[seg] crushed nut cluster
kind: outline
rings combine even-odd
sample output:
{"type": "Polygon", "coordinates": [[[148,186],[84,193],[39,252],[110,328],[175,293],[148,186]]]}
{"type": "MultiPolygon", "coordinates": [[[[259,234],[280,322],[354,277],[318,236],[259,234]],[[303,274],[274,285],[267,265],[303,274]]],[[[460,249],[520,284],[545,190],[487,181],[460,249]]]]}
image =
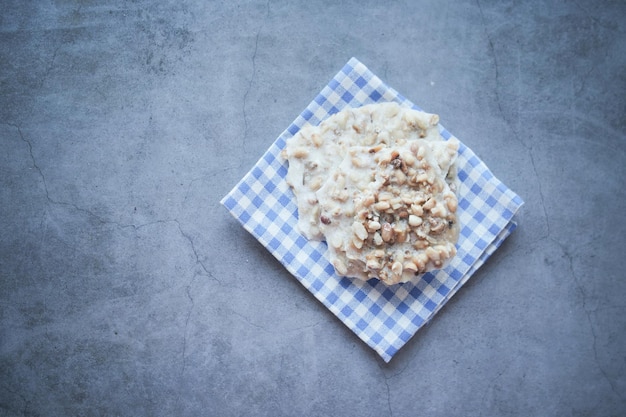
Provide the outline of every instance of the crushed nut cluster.
{"type": "Polygon", "coordinates": [[[439,134],[437,116],[402,107],[393,102],[346,110],[333,116],[315,128],[304,129],[289,142],[283,154],[289,161],[288,182],[294,190],[298,201],[300,231],[310,239],[325,239],[328,244],[328,257],[338,274],[363,279],[377,278],[388,284],[411,281],[429,271],[442,268],[456,253],[455,245],[459,231],[456,214],[457,207],[455,162],[459,143],[454,139],[445,142],[439,134]]]}

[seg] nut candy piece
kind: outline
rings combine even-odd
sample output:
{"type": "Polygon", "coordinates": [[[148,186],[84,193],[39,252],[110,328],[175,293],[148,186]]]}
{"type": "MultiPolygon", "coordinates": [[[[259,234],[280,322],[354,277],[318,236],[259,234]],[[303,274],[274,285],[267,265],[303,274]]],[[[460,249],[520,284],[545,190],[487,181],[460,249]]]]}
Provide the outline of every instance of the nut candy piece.
{"type": "Polygon", "coordinates": [[[403,107],[395,103],[381,103],[345,110],[332,116],[316,127],[308,126],[287,142],[283,155],[289,162],[287,181],[296,196],[299,214],[298,227],[306,238],[330,242],[326,255],[338,274],[365,280],[376,277],[388,285],[417,279],[426,272],[444,267],[455,254],[459,230],[456,214],[457,204],[455,163],[459,144],[455,138],[445,142],[438,132],[438,116],[403,107]]]}

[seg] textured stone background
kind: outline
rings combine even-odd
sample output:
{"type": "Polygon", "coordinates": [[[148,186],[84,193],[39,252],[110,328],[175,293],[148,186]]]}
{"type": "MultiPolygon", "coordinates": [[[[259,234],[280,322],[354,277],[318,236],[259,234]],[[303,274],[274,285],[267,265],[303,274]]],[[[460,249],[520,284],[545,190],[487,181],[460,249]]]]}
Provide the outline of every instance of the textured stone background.
{"type": "Polygon", "coordinates": [[[479,1],[289,2],[146,1],[3,0],[0,6],[0,416],[245,416],[626,416],[626,282],[623,267],[626,201],[626,3],[619,1],[479,1]],[[502,180],[525,199],[518,230],[427,327],[387,365],[320,304],[219,205],[219,201],[352,55],[425,110],[440,114],[443,125],[471,147],[502,180]]]}

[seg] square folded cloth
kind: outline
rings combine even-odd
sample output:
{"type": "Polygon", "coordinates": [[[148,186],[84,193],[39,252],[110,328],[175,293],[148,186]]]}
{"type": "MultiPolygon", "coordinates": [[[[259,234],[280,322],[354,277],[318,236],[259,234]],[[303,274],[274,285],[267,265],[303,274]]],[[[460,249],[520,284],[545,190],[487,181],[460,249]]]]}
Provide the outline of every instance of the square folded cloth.
{"type": "MultiPolygon", "coordinates": [[[[417,282],[388,286],[375,279],[364,281],[337,276],[333,267],[325,257],[326,243],[306,240],[297,230],[297,204],[293,193],[285,181],[288,165],[279,155],[287,141],[307,123],[315,125],[346,107],[358,107],[371,103],[392,101],[420,109],[386,84],[354,57],[348,62],[297,118],[275,141],[268,150],[221,202],[238,221],[263,245],[319,300],[361,339],[388,362],[401,347],[425,324],[431,319],[517,227],[513,217],[523,203],[522,199],[495,177],[484,163],[467,147],[461,142],[457,163],[459,180],[458,196],[459,200],[457,215],[461,227],[456,256],[445,269],[426,274],[417,282]]],[[[442,136],[446,140],[453,136],[444,128],[440,127],[442,136]]]]}

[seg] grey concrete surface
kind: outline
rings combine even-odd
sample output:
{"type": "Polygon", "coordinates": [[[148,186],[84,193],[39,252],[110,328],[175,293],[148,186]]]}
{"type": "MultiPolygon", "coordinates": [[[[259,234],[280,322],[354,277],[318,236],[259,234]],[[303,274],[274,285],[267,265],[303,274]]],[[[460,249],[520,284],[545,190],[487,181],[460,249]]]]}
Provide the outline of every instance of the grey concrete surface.
{"type": "Polygon", "coordinates": [[[624,273],[626,125],[626,3],[619,1],[487,1],[321,2],[251,1],[247,2],[112,0],[4,0],[0,8],[0,416],[626,416],[626,282],[624,273]],[[517,231],[427,327],[418,333],[387,365],[316,301],[218,203],[350,56],[356,57],[422,108],[440,114],[443,125],[471,147],[502,180],[525,199],[517,231]]]}

